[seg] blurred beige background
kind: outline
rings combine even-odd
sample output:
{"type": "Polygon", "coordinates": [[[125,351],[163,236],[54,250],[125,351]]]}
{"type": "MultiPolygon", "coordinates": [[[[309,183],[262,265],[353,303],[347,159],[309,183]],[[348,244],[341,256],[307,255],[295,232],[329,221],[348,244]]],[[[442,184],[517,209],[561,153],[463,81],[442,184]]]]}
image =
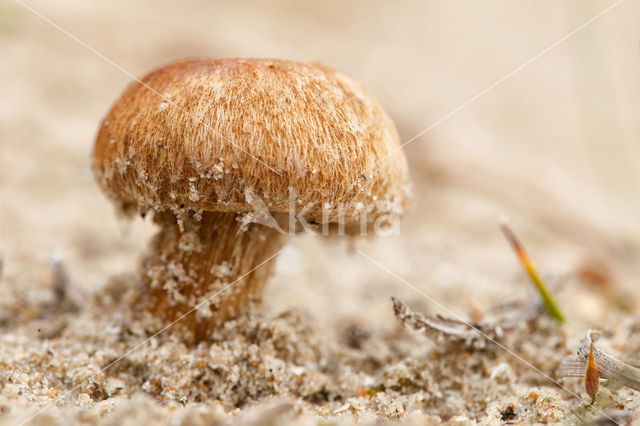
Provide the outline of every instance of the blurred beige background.
{"type": "MultiPolygon", "coordinates": [[[[640,1],[624,1],[451,116],[447,115],[612,5],[614,1],[352,1],[184,1],[100,2],[27,0],[28,5],[136,77],[164,63],[183,57],[265,56],[326,63],[362,81],[379,99],[397,123],[401,138],[406,141],[435,123],[439,124],[406,146],[415,186],[415,203],[404,223],[401,237],[359,242],[359,247],[411,282],[464,312],[471,303],[483,303],[509,293],[509,283],[522,279],[517,264],[496,228],[498,215],[507,213],[540,265],[553,272],[569,270],[592,258],[619,265],[618,278],[628,289],[634,289],[640,246],[640,1]]],[[[48,275],[47,257],[55,251],[64,254],[73,282],[89,292],[106,283],[107,276],[134,270],[153,228],[148,222],[122,223],[94,184],[89,169],[89,157],[98,121],[132,78],[13,0],[0,2],[0,76],[1,198],[1,252],[5,278],[21,287],[37,290],[48,275]]],[[[293,240],[282,257],[267,297],[269,310],[304,306],[319,320],[338,321],[350,315],[370,316],[372,321],[390,321],[389,295],[411,291],[354,252],[345,258],[349,247],[302,236],[293,240]],[[372,310],[371,306],[384,308],[384,319],[372,310]]]]}

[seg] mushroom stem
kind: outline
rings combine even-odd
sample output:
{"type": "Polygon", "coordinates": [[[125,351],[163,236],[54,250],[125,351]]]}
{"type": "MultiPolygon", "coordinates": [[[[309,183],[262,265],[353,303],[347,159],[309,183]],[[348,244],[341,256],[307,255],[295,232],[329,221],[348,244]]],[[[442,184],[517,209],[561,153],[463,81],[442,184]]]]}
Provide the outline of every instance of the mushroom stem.
{"type": "Polygon", "coordinates": [[[163,321],[158,327],[163,327],[185,315],[175,324],[185,332],[184,341],[195,343],[206,339],[214,327],[261,302],[264,286],[274,266],[274,262],[270,261],[256,267],[274,255],[285,243],[284,235],[272,228],[253,223],[243,232],[235,213],[204,212],[198,221],[193,213],[177,216],[169,211],[156,214],[154,221],[162,227],[153,240],[150,254],[143,263],[144,288],[138,304],[154,317],[163,321]],[[189,312],[202,303],[199,308],[189,312]]]}

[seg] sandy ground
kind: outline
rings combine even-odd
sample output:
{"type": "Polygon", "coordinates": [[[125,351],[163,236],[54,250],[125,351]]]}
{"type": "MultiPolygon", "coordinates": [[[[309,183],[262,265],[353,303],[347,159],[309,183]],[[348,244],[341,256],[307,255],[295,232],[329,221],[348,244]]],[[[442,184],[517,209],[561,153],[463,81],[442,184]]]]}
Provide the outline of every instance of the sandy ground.
{"type": "Polygon", "coordinates": [[[324,62],[361,80],[379,99],[394,119],[404,142],[429,129],[406,146],[414,187],[414,201],[398,236],[345,241],[303,236],[293,238],[279,258],[260,313],[233,321],[198,347],[185,347],[169,330],[148,342],[144,327],[131,319],[129,305],[139,260],[155,228],[149,221],[122,222],[94,183],[88,165],[96,125],[131,77],[14,1],[0,3],[0,44],[3,54],[0,83],[1,184],[0,227],[0,425],[30,421],[36,424],[267,424],[369,424],[390,419],[408,423],[579,423],[609,416],[620,423],[639,421],[640,393],[605,381],[592,408],[580,379],[550,380],[563,357],[574,352],[589,328],[605,332],[598,344],[621,359],[640,359],[640,120],[640,26],[640,2],[624,1],[540,57],[540,53],[615,3],[602,1],[530,2],[363,2],[189,2],[28,2],[30,6],[133,75],[180,57],[265,56],[324,62]],[[551,281],[568,322],[561,327],[544,316],[505,335],[502,342],[508,351],[491,344],[480,350],[407,330],[395,319],[390,298],[395,295],[417,312],[490,320],[496,306],[510,302],[525,303],[536,296],[496,224],[506,214],[539,268],[551,281]],[[66,297],[56,297],[55,285],[68,280],[66,297]]]}

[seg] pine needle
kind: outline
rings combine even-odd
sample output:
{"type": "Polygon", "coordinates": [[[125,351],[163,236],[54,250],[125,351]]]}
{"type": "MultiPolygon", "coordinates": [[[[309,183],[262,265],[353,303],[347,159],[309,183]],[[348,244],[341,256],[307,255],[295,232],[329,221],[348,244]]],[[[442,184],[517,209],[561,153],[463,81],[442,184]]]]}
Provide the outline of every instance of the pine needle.
{"type": "Polygon", "coordinates": [[[537,289],[543,300],[545,306],[552,317],[560,323],[566,322],[564,318],[552,296],[543,282],[540,278],[527,253],[513,231],[504,222],[500,226],[502,231],[507,239],[511,244],[518,257],[524,266],[527,272],[537,289]]]}

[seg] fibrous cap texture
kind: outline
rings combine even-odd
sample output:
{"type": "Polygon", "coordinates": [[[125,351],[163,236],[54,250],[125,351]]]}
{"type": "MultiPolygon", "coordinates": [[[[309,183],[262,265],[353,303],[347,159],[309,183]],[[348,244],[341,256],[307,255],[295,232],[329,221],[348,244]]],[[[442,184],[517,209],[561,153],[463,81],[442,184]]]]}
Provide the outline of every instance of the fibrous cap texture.
{"type": "Polygon", "coordinates": [[[155,70],[130,85],[116,102],[100,127],[94,149],[93,170],[100,187],[127,212],[172,210],[178,208],[241,213],[255,210],[250,198],[260,197],[269,212],[288,212],[293,198],[297,205],[310,205],[306,212],[312,220],[319,219],[322,209],[331,213],[324,220],[334,220],[337,214],[351,216],[365,210],[371,213],[369,220],[380,214],[400,214],[408,198],[408,174],[406,162],[394,125],[382,108],[360,84],[341,73],[321,65],[270,59],[250,59],[231,58],[214,60],[203,59],[179,61],[155,70]]]}

